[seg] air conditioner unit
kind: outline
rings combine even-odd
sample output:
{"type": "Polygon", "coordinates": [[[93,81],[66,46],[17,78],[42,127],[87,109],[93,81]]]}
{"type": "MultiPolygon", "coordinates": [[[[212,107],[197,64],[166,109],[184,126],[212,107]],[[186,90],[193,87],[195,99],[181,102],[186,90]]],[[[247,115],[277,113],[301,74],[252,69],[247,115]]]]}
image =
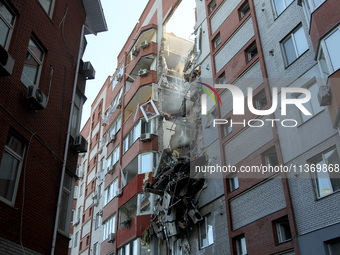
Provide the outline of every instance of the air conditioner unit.
{"type": "Polygon", "coordinates": [[[143,133],[142,135],[141,133],[140,140],[143,142],[150,141],[151,139],[151,134],[149,133],[143,133]]]}
{"type": "Polygon", "coordinates": [[[73,225],[78,225],[80,222],[80,218],[77,218],[73,223],[73,225]]]}
{"type": "Polygon", "coordinates": [[[91,62],[87,61],[89,62],[84,62],[82,67],[81,74],[87,79],[94,79],[95,77],[95,71],[91,63],[91,62]]]}
{"type": "Polygon", "coordinates": [[[114,143],[116,140],[116,135],[109,135],[107,145],[107,147],[110,143],[114,143]]]}
{"type": "Polygon", "coordinates": [[[98,195],[97,191],[96,193],[95,191],[92,195],[92,199],[96,199],[98,195]]]}
{"type": "Polygon", "coordinates": [[[120,197],[122,196],[123,192],[122,188],[118,188],[117,196],[120,197]]]}
{"type": "Polygon", "coordinates": [[[135,45],[132,50],[132,55],[137,56],[139,52],[139,50],[137,46],[138,45],[135,45]]]}
{"type": "Polygon", "coordinates": [[[85,174],[85,172],[80,170],[78,170],[76,174],[78,177],[78,178],[83,179],[85,174]]]}
{"type": "Polygon", "coordinates": [[[121,74],[117,74],[116,76],[116,80],[119,81],[123,80],[122,79],[122,75],[121,74]]]}
{"type": "Polygon", "coordinates": [[[146,40],[141,42],[141,46],[143,49],[148,47],[149,45],[148,41],[146,40]]]}
{"type": "Polygon", "coordinates": [[[110,233],[108,236],[108,242],[111,243],[115,242],[116,237],[115,233],[110,233]]]}
{"type": "Polygon", "coordinates": [[[79,153],[79,152],[84,153],[82,152],[87,152],[88,143],[86,139],[81,135],[79,134],[75,139],[73,145],[74,150],[79,153]]]}
{"type": "Polygon", "coordinates": [[[4,48],[0,45],[0,76],[8,76],[12,74],[13,69],[15,61],[14,60],[4,48]]]}
{"type": "Polygon", "coordinates": [[[94,199],[94,206],[98,206],[99,204],[99,199],[94,199]]]}
{"type": "Polygon", "coordinates": [[[141,69],[138,71],[138,75],[141,76],[146,76],[148,74],[148,70],[146,69],[141,69]]]}
{"type": "Polygon", "coordinates": [[[41,110],[46,108],[47,104],[47,98],[41,90],[36,86],[29,86],[27,91],[26,102],[28,102],[28,105],[30,109],[35,110],[41,110]]]}
{"type": "Polygon", "coordinates": [[[328,87],[324,85],[319,88],[318,96],[318,100],[320,104],[320,106],[325,106],[330,104],[331,96],[331,95],[330,91],[328,87]]]}
{"type": "Polygon", "coordinates": [[[112,175],[114,172],[114,168],[115,167],[111,166],[107,168],[107,173],[112,175]]]}

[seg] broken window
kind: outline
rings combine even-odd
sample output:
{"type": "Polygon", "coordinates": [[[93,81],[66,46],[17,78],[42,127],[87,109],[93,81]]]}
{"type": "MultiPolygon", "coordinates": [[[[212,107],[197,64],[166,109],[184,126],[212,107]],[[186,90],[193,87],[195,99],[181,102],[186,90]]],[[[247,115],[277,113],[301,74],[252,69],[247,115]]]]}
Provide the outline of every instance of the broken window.
{"type": "Polygon", "coordinates": [[[200,221],[199,228],[199,234],[200,248],[204,248],[214,243],[213,234],[213,229],[212,218],[211,213],[207,215],[206,215],[202,221],[200,221]]]}
{"type": "Polygon", "coordinates": [[[153,201],[153,195],[149,193],[140,193],[142,194],[138,194],[138,215],[151,214],[152,214],[153,201]]]}
{"type": "Polygon", "coordinates": [[[119,209],[119,224],[118,228],[124,227],[129,228],[131,224],[132,219],[133,219],[136,217],[137,213],[137,196],[135,196],[126,203],[119,209]]]}

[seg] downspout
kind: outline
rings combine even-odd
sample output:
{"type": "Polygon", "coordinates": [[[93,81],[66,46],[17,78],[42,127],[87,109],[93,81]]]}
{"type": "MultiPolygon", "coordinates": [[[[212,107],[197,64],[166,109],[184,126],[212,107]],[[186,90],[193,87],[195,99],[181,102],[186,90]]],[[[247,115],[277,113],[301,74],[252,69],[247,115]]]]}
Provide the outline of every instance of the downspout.
{"type": "Polygon", "coordinates": [[[72,98],[69,119],[66,140],[64,152],[64,156],[60,184],[58,198],[56,213],[54,229],[52,243],[51,251],[51,255],[54,255],[55,251],[56,241],[58,228],[60,209],[61,200],[63,188],[63,183],[66,170],[66,164],[67,160],[69,143],[70,139],[70,133],[72,121],[72,116],[74,107],[74,103],[77,86],[79,71],[80,61],[82,57],[83,47],[84,35],[85,25],[82,25],[81,35],[80,39],[80,43],[78,53],[76,68],[74,83],[73,88],[72,98]]]}

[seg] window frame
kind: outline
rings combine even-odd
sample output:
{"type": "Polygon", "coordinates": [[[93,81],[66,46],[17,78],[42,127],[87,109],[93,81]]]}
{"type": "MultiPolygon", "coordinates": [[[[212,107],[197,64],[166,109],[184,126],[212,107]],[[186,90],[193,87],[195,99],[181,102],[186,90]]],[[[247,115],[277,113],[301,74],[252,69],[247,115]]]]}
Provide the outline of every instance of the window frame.
{"type": "Polygon", "coordinates": [[[273,147],[272,147],[267,150],[262,154],[263,156],[264,165],[268,166],[272,166],[274,167],[280,165],[279,159],[276,148],[274,145],[273,147]],[[275,153],[277,162],[277,165],[274,165],[270,164],[270,162],[269,157],[274,156],[274,152],[275,153]]]}
{"type": "Polygon", "coordinates": [[[275,18],[277,18],[291,5],[294,1],[295,0],[291,0],[291,2],[287,5],[285,1],[287,0],[278,0],[283,2],[284,8],[279,14],[277,8],[275,1],[276,0],[272,0],[272,5],[274,10],[274,14],[275,18]]]}
{"type": "Polygon", "coordinates": [[[154,194],[146,192],[144,193],[138,193],[137,200],[137,216],[144,215],[154,214],[153,213],[154,201],[155,199],[154,194]],[[144,195],[145,197],[145,193],[149,194],[150,205],[150,209],[149,211],[141,212],[142,207],[141,206],[142,202],[141,201],[141,196],[144,195]]]}
{"type": "Polygon", "coordinates": [[[217,6],[217,4],[216,0],[212,0],[208,5],[208,11],[210,15],[216,8],[217,6]]]}
{"type": "Polygon", "coordinates": [[[212,41],[213,49],[216,50],[219,45],[221,45],[222,42],[220,32],[212,39],[212,41]]]}
{"type": "Polygon", "coordinates": [[[332,75],[335,71],[339,70],[339,68],[337,69],[334,68],[326,42],[326,40],[336,33],[336,32],[340,33],[340,25],[338,25],[330,31],[320,40],[320,44],[318,49],[317,58],[318,64],[321,74],[324,78],[328,78],[328,76],[332,75]],[[326,76],[320,60],[321,56],[322,52],[325,58],[325,62],[327,67],[328,75],[326,76]]]}
{"type": "Polygon", "coordinates": [[[203,220],[199,222],[199,227],[198,225],[199,232],[198,230],[199,238],[199,248],[200,250],[210,246],[210,245],[214,244],[214,237],[213,224],[211,224],[212,230],[212,240],[209,240],[208,233],[209,232],[208,227],[208,223],[207,225],[208,218],[210,218],[210,222],[212,222],[212,214],[211,212],[203,216],[203,220]],[[207,241],[207,245],[204,245],[202,239],[202,227],[201,225],[204,220],[205,229],[205,233],[207,241]],[[211,243],[209,242],[212,241],[211,243]]]}
{"type": "Polygon", "coordinates": [[[26,67],[27,55],[26,56],[23,67],[20,80],[23,85],[27,87],[32,86],[39,86],[40,79],[43,66],[44,60],[46,53],[45,47],[44,47],[34,35],[31,35],[30,39],[29,40],[27,48],[27,53],[25,54],[29,54],[32,57],[34,61],[36,61],[38,65],[38,69],[36,72],[36,77],[34,82],[32,83],[34,84],[25,84],[23,80],[25,65],[26,67]],[[31,41],[36,45],[40,52],[42,56],[40,60],[33,51],[33,50],[30,49],[30,43],[31,41]]]}
{"type": "Polygon", "coordinates": [[[13,24],[10,24],[4,16],[3,16],[0,11],[0,18],[9,29],[7,37],[6,37],[4,45],[2,46],[6,51],[7,49],[8,51],[11,40],[15,25],[17,16],[16,12],[12,9],[6,1],[2,1],[3,5],[7,10],[8,12],[12,14],[13,18],[13,24]]]}
{"type": "MultiPolygon", "coordinates": [[[[70,136],[71,136],[75,139],[80,133],[80,129],[82,113],[84,101],[85,101],[84,98],[85,97],[83,93],[77,88],[75,95],[75,98],[72,111],[71,125],[70,136]],[[78,110],[78,113],[75,125],[75,130],[72,129],[74,117],[75,112],[75,108],[79,109],[78,110]],[[79,105],[77,104],[76,99],[77,95],[79,98],[79,105]]],[[[91,145],[90,148],[91,150],[91,145]]]]}
{"type": "MultiPolygon", "coordinates": [[[[316,199],[320,199],[328,196],[340,191],[340,186],[339,188],[335,190],[331,181],[331,178],[328,172],[328,176],[327,176],[331,189],[330,193],[324,194],[325,195],[320,194],[318,178],[319,178],[316,171],[315,173],[310,173],[312,178],[312,183],[314,188],[315,196],[316,194],[316,199]]],[[[317,165],[320,157],[321,157],[324,164],[326,164],[326,162],[324,156],[326,154],[334,150],[337,156],[340,158],[338,150],[336,146],[334,146],[318,154],[310,160],[308,162],[309,165],[313,164],[317,165]]],[[[340,179],[340,175],[338,172],[339,177],[340,179]]],[[[324,178],[326,177],[321,177],[324,178]]]]}
{"type": "Polygon", "coordinates": [[[238,10],[239,14],[239,19],[242,20],[250,11],[250,7],[249,2],[250,1],[246,0],[241,6],[238,10]]]}
{"type": "Polygon", "coordinates": [[[102,239],[103,237],[102,241],[108,240],[107,239],[110,233],[116,233],[116,222],[117,220],[116,213],[113,213],[112,216],[111,216],[102,223],[103,226],[102,239]]]}
{"type": "Polygon", "coordinates": [[[282,55],[284,60],[285,68],[287,68],[290,66],[302,56],[309,50],[309,45],[307,39],[307,37],[303,26],[300,22],[280,43],[282,55]],[[294,34],[300,30],[301,29],[302,29],[304,37],[304,38],[306,41],[307,48],[299,55],[297,47],[297,44],[295,39],[294,34]],[[288,42],[289,39],[291,39],[293,44],[293,48],[295,55],[295,59],[293,60],[289,63],[288,61],[287,52],[285,47],[285,43],[288,42]]]}
{"type": "Polygon", "coordinates": [[[291,241],[292,239],[292,234],[290,225],[288,216],[286,215],[274,221],[276,233],[276,236],[278,244],[280,244],[291,241]],[[288,224],[288,226],[290,238],[284,239],[285,235],[284,231],[282,231],[282,225],[284,229],[284,224],[288,224]]]}
{"type": "Polygon", "coordinates": [[[228,175],[229,187],[230,192],[233,192],[239,188],[239,179],[237,175],[238,174],[233,174],[229,176],[228,175]]]}
{"type": "Polygon", "coordinates": [[[244,234],[242,234],[236,237],[235,238],[235,246],[236,254],[239,255],[245,255],[247,254],[247,250],[246,239],[244,234]],[[245,251],[242,249],[245,248],[245,251]]]}
{"type": "Polygon", "coordinates": [[[51,0],[51,2],[47,11],[41,2],[41,0],[38,0],[38,1],[40,5],[43,9],[44,11],[49,17],[51,19],[53,15],[55,3],[55,0],[51,0]]]}
{"type": "Polygon", "coordinates": [[[7,140],[6,142],[2,156],[0,164],[0,168],[5,153],[9,154],[11,157],[19,161],[19,163],[16,170],[16,179],[14,183],[14,187],[12,195],[12,199],[10,200],[2,196],[0,196],[0,201],[10,205],[10,206],[14,206],[18,189],[21,173],[25,159],[26,149],[27,145],[28,146],[25,140],[19,135],[14,132],[15,131],[9,130],[8,134],[6,139],[8,140],[10,135],[11,136],[19,141],[23,147],[22,155],[20,155],[12,149],[7,145],[7,140]]]}

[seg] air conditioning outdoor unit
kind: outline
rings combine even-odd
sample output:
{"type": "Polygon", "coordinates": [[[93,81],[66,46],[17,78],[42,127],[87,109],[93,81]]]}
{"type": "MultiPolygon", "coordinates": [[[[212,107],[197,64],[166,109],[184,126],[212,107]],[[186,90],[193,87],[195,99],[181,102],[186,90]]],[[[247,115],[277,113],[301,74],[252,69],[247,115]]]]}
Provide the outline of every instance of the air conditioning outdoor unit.
{"type": "Polygon", "coordinates": [[[80,219],[78,217],[73,223],[73,225],[78,225],[80,223],[80,219]]]}
{"type": "Polygon", "coordinates": [[[47,98],[41,90],[36,86],[29,86],[27,92],[26,101],[27,101],[30,108],[30,109],[35,110],[41,110],[46,108],[47,104],[47,98]]]}
{"type": "Polygon", "coordinates": [[[115,242],[116,237],[115,233],[110,233],[108,236],[108,242],[111,243],[115,242]]]}
{"type": "Polygon", "coordinates": [[[149,45],[148,41],[146,40],[141,42],[141,46],[143,49],[148,47],[149,45]]]}
{"type": "Polygon", "coordinates": [[[331,96],[331,95],[330,91],[328,87],[324,85],[319,88],[318,96],[318,100],[320,104],[320,106],[326,106],[330,104],[331,96]]]}
{"type": "Polygon", "coordinates": [[[98,206],[99,204],[99,199],[94,199],[94,206],[98,206]]]}
{"type": "Polygon", "coordinates": [[[117,74],[116,76],[116,80],[119,81],[123,80],[122,79],[122,75],[121,74],[117,74]]]}
{"type": "Polygon", "coordinates": [[[89,79],[94,79],[95,77],[95,71],[91,63],[91,62],[87,61],[89,62],[84,62],[82,68],[81,72],[82,74],[85,78],[91,80],[89,79]]]}
{"type": "Polygon", "coordinates": [[[109,166],[107,169],[107,173],[112,175],[114,172],[114,167],[113,166],[109,166]]]}
{"type": "Polygon", "coordinates": [[[138,71],[138,75],[141,76],[146,76],[148,74],[148,70],[146,69],[141,69],[138,71]]]}
{"type": "Polygon", "coordinates": [[[151,139],[151,134],[149,133],[143,133],[142,135],[141,133],[140,140],[143,142],[150,141],[151,139]]]}
{"type": "Polygon", "coordinates": [[[9,54],[6,50],[7,49],[3,48],[0,44],[0,76],[8,76],[12,74],[13,69],[15,61],[14,60],[9,54]]]}
{"type": "Polygon", "coordinates": [[[117,196],[120,197],[122,196],[123,192],[122,188],[118,188],[117,196]]]}
{"type": "Polygon", "coordinates": [[[87,152],[88,143],[87,141],[82,135],[78,135],[75,139],[74,142],[73,147],[75,151],[79,153],[80,151],[80,153],[87,152]]]}
{"type": "Polygon", "coordinates": [[[137,56],[139,52],[139,50],[136,44],[133,48],[132,53],[132,55],[137,56]]]}

